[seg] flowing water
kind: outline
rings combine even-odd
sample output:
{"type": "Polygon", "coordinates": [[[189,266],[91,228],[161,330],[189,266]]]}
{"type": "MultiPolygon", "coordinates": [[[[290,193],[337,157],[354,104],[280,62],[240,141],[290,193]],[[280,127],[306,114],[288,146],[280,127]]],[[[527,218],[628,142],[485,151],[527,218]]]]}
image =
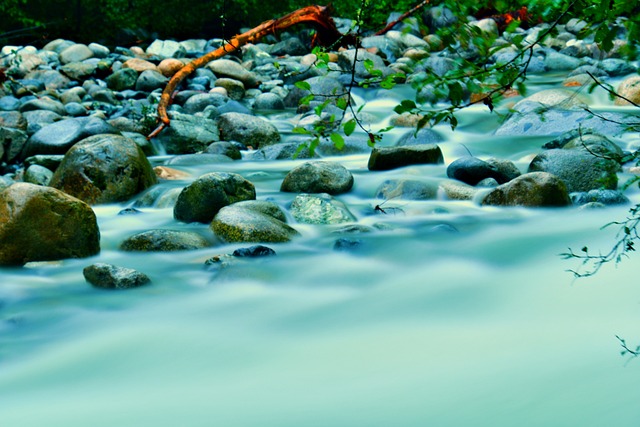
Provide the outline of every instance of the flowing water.
{"type": "MultiPolygon", "coordinates": [[[[154,227],[206,231],[206,227],[176,223],[169,208],[143,208],[140,215],[116,215],[126,204],[95,207],[102,233],[102,253],[94,258],[0,269],[0,423],[3,427],[220,426],[627,426],[640,426],[640,360],[621,357],[617,334],[634,344],[640,343],[640,290],[636,257],[606,267],[594,277],[575,281],[566,270],[578,265],[558,256],[569,247],[608,251],[615,239],[615,228],[600,229],[607,221],[624,219],[630,206],[588,210],[479,207],[478,203],[440,199],[428,201],[387,200],[388,215],[374,212],[376,187],[386,179],[400,177],[440,180],[446,176],[446,165],[414,166],[387,172],[368,172],[366,153],[332,158],[343,163],[355,176],[354,190],[337,198],[346,203],[360,224],[374,226],[376,231],[355,236],[363,241],[361,251],[334,252],[335,227],[292,224],[302,235],[291,243],[270,245],[278,256],[240,261],[223,271],[206,270],[204,260],[246,245],[222,245],[204,250],[173,253],[126,254],[116,249],[125,237],[154,227]],[[153,285],[129,291],[107,292],[86,284],[81,269],[96,261],[138,269],[151,277],[153,285]]],[[[492,135],[500,120],[480,106],[463,112],[455,134],[442,125],[437,128],[447,139],[441,146],[447,164],[470,151],[478,157],[494,156],[514,161],[523,171],[546,138],[498,138],[492,135]]],[[[180,167],[194,178],[209,171],[237,171],[256,185],[258,199],[270,199],[286,207],[295,196],[277,191],[286,173],[304,160],[290,161],[253,161],[180,167]]],[[[357,94],[370,102],[365,109],[385,126],[398,94],[371,92],[357,94]]],[[[590,95],[593,108],[616,111],[602,94],[590,95]]],[[[557,79],[538,80],[534,89],[556,86],[557,79]]],[[[291,117],[277,117],[279,128],[290,129],[291,117]]],[[[617,140],[627,149],[637,138],[636,134],[617,140]]],[[[401,132],[387,133],[382,145],[392,144],[401,132]]],[[[189,180],[160,183],[168,187],[183,187],[189,180]]],[[[640,202],[637,188],[627,193],[634,204],[640,202]]],[[[168,157],[157,157],[152,162],[161,165],[168,157]]]]}

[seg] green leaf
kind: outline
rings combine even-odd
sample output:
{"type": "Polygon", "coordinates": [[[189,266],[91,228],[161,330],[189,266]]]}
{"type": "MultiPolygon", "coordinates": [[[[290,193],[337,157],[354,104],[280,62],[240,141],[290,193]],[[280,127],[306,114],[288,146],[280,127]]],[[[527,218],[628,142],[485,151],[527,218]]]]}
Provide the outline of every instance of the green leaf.
{"type": "Polygon", "coordinates": [[[294,86],[300,89],[309,91],[311,90],[311,86],[308,82],[304,81],[299,81],[294,83],[294,86]]]}
{"type": "Polygon", "coordinates": [[[300,99],[299,104],[300,105],[307,105],[316,97],[312,94],[310,94],[300,99]]]}
{"type": "Polygon", "coordinates": [[[309,135],[312,133],[307,129],[303,127],[297,126],[292,129],[293,134],[294,133],[299,134],[309,135]]]}
{"type": "Polygon", "coordinates": [[[454,82],[448,85],[449,91],[449,98],[452,104],[457,105],[462,101],[463,97],[463,90],[461,84],[458,82],[454,82]]]}
{"type": "Polygon", "coordinates": [[[346,136],[349,136],[355,131],[356,125],[357,124],[355,119],[351,119],[344,124],[344,132],[346,136]]]}
{"type": "Polygon", "coordinates": [[[347,100],[344,98],[338,98],[336,101],[336,107],[342,110],[346,110],[346,109],[348,105],[347,100]]]}
{"type": "Polygon", "coordinates": [[[331,133],[330,138],[334,145],[337,149],[341,150],[345,147],[345,142],[343,138],[340,134],[336,133],[331,133]]]}

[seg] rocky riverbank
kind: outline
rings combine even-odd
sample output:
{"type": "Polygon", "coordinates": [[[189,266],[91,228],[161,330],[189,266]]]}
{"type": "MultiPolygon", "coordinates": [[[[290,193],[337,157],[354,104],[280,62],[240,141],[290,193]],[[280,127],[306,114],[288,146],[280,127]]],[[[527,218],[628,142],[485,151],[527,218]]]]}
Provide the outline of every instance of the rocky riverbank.
{"type": "MultiPolygon", "coordinates": [[[[299,101],[312,92],[315,102],[334,101],[351,83],[376,77],[375,69],[386,75],[401,73],[409,84],[426,73],[445,74],[455,61],[434,35],[421,36],[410,24],[381,36],[364,37],[361,50],[348,49],[330,53],[328,68],[313,67],[317,59],[303,39],[294,34],[243,47],[241,53],[214,61],[190,76],[175,97],[170,111],[171,125],[150,142],[145,136],[155,127],[155,109],[160,94],[170,77],[189,61],[218,47],[223,40],[154,41],[147,47],[119,47],[112,50],[95,43],[87,45],[56,39],[40,49],[30,46],[4,46],[0,51],[0,66],[10,78],[0,93],[0,155],[4,175],[0,180],[0,265],[22,265],[27,262],[91,256],[97,253],[100,234],[89,206],[118,203],[130,206],[124,213],[137,213],[138,209],[172,206],[177,222],[209,224],[209,234],[148,230],[122,242],[122,251],[167,251],[205,248],[213,240],[246,243],[286,242],[297,237],[296,224],[340,224],[359,227],[357,219],[336,196],[350,193],[355,181],[351,172],[339,163],[341,154],[369,153],[369,171],[386,171],[418,164],[446,165],[446,175],[437,183],[419,179],[389,179],[375,192],[379,198],[418,200],[472,200],[479,205],[550,207],[588,204],[592,206],[628,202],[618,188],[618,174],[623,170],[630,147],[619,139],[633,121],[633,114],[627,111],[593,114],[588,98],[576,90],[591,82],[590,74],[605,82],[614,79],[623,81],[617,89],[630,101],[640,102],[640,78],[635,65],[621,58],[620,50],[627,42],[622,34],[611,52],[601,52],[597,44],[576,37],[583,23],[572,21],[558,28],[559,33],[533,49],[528,74],[563,76],[565,89],[551,89],[514,99],[509,114],[495,132],[499,137],[545,136],[549,138],[525,171],[500,156],[446,158],[438,145],[443,139],[436,128],[414,132],[415,118],[388,112],[395,127],[407,126],[403,136],[371,150],[366,133],[356,132],[346,138],[343,150],[323,142],[313,155],[297,149],[305,140],[290,132],[293,125],[311,129],[316,121],[327,119],[299,101]],[[284,207],[257,194],[253,182],[237,173],[211,172],[201,176],[185,176],[179,166],[295,158],[304,159],[284,177],[280,191],[299,193],[290,205],[284,207]],[[156,191],[154,185],[163,179],[184,181],[179,189],[156,191]],[[352,70],[354,59],[370,61],[374,68],[357,63],[352,70]],[[168,160],[152,161],[160,155],[172,155],[168,160]],[[293,84],[304,80],[309,90],[293,84]]],[[[447,102],[426,86],[416,96],[417,101],[447,102]]],[[[514,57],[516,48],[506,48],[489,59],[494,63],[506,63],[514,57]]],[[[542,25],[522,31],[525,42],[533,43],[546,27],[542,25]]],[[[111,276],[106,287],[125,287],[149,281],[124,279],[124,286],[111,276]]],[[[486,32],[498,31],[492,20],[474,22],[486,32]]],[[[103,267],[90,277],[103,277],[113,270],[103,267]]],[[[496,44],[510,44],[509,34],[496,40],[496,44]]],[[[350,24],[338,19],[341,29],[350,24]]],[[[348,248],[354,239],[341,243],[348,248]]]]}

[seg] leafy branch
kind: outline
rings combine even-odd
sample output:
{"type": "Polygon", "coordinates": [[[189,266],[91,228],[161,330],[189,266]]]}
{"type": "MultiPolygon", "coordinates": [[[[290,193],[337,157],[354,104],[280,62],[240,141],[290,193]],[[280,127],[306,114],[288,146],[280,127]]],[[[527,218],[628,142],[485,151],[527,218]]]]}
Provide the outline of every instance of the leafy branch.
{"type": "Polygon", "coordinates": [[[580,251],[576,253],[570,248],[564,253],[559,254],[564,259],[576,259],[581,260],[580,268],[573,270],[568,270],[576,278],[589,277],[594,275],[606,264],[613,261],[616,265],[624,259],[629,257],[629,253],[636,251],[635,243],[640,237],[638,230],[640,223],[640,205],[636,205],[630,209],[629,214],[624,221],[613,221],[600,228],[604,229],[611,226],[619,226],[620,228],[616,234],[616,242],[608,252],[595,254],[591,253],[587,246],[582,247],[580,251]],[[583,267],[587,270],[581,271],[583,267]]]}

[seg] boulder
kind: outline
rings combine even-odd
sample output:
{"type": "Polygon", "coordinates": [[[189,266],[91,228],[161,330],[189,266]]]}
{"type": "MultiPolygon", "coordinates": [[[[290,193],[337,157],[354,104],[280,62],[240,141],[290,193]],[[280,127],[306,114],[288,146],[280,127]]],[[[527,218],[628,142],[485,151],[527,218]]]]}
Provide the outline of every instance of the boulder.
{"type": "Polygon", "coordinates": [[[456,179],[473,186],[477,185],[481,181],[487,178],[493,178],[500,184],[508,182],[511,178],[499,171],[497,167],[489,163],[475,157],[470,156],[466,156],[455,160],[447,168],[447,176],[452,179],[456,179]]]}
{"type": "Polygon", "coordinates": [[[618,86],[617,93],[622,97],[616,97],[614,101],[615,105],[623,106],[632,105],[629,101],[630,101],[636,104],[640,104],[640,76],[636,75],[625,78],[618,86]]]}
{"type": "Polygon", "coordinates": [[[352,188],[354,181],[353,176],[345,167],[340,164],[335,162],[319,161],[305,163],[291,170],[285,177],[282,183],[280,190],[286,192],[311,193],[327,193],[333,195],[339,194],[347,192],[352,188]]]}
{"type": "Polygon", "coordinates": [[[586,150],[576,149],[553,149],[544,151],[536,156],[529,165],[529,172],[548,172],[560,178],[565,184],[569,192],[583,192],[598,189],[616,189],[618,181],[617,173],[620,169],[619,163],[610,159],[596,156],[586,150]]]}
{"type": "Polygon", "coordinates": [[[50,185],[91,204],[110,203],[125,201],[156,183],[157,179],[152,167],[139,146],[131,139],[118,135],[102,134],[89,137],[74,145],[67,153],[51,180],[50,185]]]}
{"type": "Polygon", "coordinates": [[[154,140],[165,148],[167,154],[189,154],[203,151],[210,143],[220,140],[220,137],[216,121],[193,115],[174,113],[170,113],[171,125],[163,130],[154,140]]]}
{"type": "Polygon", "coordinates": [[[89,205],[56,189],[27,183],[16,183],[0,191],[0,265],[21,265],[31,261],[42,261],[90,257],[100,252],[100,234],[95,214],[89,205]]]}
{"type": "Polygon", "coordinates": [[[210,62],[207,66],[217,77],[226,77],[241,81],[246,88],[253,88],[258,86],[260,82],[257,76],[253,73],[249,71],[240,64],[234,61],[227,59],[219,59],[210,62]]]}
{"type": "Polygon", "coordinates": [[[482,205],[509,206],[542,207],[558,207],[570,205],[571,202],[567,188],[563,181],[559,178],[547,172],[532,172],[520,176],[505,184],[498,186],[486,195],[482,201],[482,205]]]}
{"type": "Polygon", "coordinates": [[[210,226],[216,236],[227,242],[263,242],[268,243],[287,242],[299,234],[296,230],[286,224],[286,218],[279,206],[272,202],[260,201],[247,201],[237,203],[224,207],[217,213],[210,226]]]}
{"type": "Polygon", "coordinates": [[[218,123],[221,139],[231,141],[237,141],[249,147],[257,148],[275,144],[280,141],[280,135],[276,127],[271,123],[259,117],[241,113],[230,112],[221,115],[218,119],[218,123]]]}
{"type": "Polygon", "coordinates": [[[135,270],[104,263],[96,263],[83,269],[83,274],[87,282],[96,287],[106,289],[128,289],[142,286],[150,283],[149,277],[142,273],[135,270]]]}
{"type": "Polygon", "coordinates": [[[421,145],[415,145],[395,147],[377,147],[373,149],[369,158],[368,165],[368,170],[388,170],[415,164],[440,164],[445,163],[441,149],[436,144],[423,144],[421,145]]]}
{"type": "Polygon", "coordinates": [[[202,175],[182,190],[174,207],[174,219],[189,223],[193,222],[210,223],[221,208],[236,202],[255,199],[256,195],[254,185],[236,173],[214,173],[202,175]]]}

